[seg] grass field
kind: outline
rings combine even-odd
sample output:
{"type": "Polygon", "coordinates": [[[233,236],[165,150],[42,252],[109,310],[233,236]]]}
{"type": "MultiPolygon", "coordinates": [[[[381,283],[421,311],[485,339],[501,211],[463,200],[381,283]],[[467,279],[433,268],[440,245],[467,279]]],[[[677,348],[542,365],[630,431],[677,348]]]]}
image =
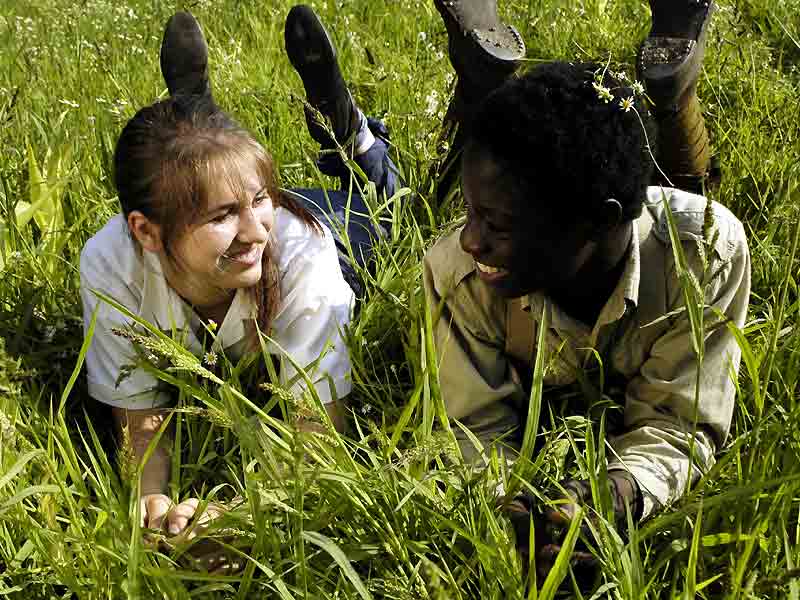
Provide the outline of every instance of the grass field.
{"type": "MultiPolygon", "coordinates": [[[[506,478],[509,487],[520,484],[498,464],[481,474],[471,473],[454,458],[450,437],[438,425],[442,409],[420,281],[421,257],[436,235],[461,215],[457,201],[435,206],[427,167],[436,154],[436,136],[452,82],[443,27],[431,3],[408,0],[329,0],[313,3],[334,33],[344,71],[361,106],[391,127],[398,162],[412,193],[395,213],[394,237],[380,247],[377,269],[351,336],[355,388],[348,436],[311,437],[278,422],[262,430],[254,417],[268,401],[297,402],[250,386],[253,368],[219,366],[215,373],[171,373],[180,389],[171,494],[217,500],[243,494],[248,506],[221,520],[234,554],[247,566],[235,575],[208,574],[191,565],[192,547],[146,546],[135,516],[136,476],[124,453],[112,453],[108,415],[91,403],[79,365],[83,339],[77,262],[82,244],[118,210],[109,162],[120,127],[138,108],[166,94],[156,60],[163,24],[173,10],[189,8],[203,24],[211,48],[212,82],[218,102],[254,132],[280,163],[283,185],[332,185],[314,169],[315,147],[305,129],[299,96],[303,91],[283,52],[283,19],[291,3],[281,0],[176,3],[135,1],[0,0],[0,536],[0,597],[20,598],[538,598],[573,593],[569,575],[557,593],[558,569],[545,585],[525,576],[508,524],[495,508],[490,478],[506,478]]],[[[700,93],[725,176],[714,196],[741,218],[750,237],[754,283],[732,432],[715,468],[682,501],[644,524],[625,542],[600,526],[602,573],[594,598],[800,598],[800,338],[797,281],[800,228],[800,0],[723,0],[712,27],[700,93]]],[[[609,58],[631,65],[636,46],[647,30],[649,12],[645,0],[505,0],[500,9],[524,34],[531,62],[556,58],[609,58]]],[[[575,472],[592,473],[602,457],[604,433],[581,417],[562,418],[543,408],[545,450],[530,470],[534,490],[575,472]]]]}

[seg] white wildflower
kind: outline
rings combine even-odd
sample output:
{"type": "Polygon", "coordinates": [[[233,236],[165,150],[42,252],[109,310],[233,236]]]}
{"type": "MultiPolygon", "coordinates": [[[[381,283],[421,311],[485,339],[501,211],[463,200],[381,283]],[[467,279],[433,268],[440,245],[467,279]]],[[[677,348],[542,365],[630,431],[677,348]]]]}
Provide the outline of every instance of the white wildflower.
{"type": "Polygon", "coordinates": [[[596,91],[599,99],[606,103],[610,102],[613,98],[613,94],[611,93],[610,89],[596,82],[593,82],[592,85],[596,91]]]}
{"type": "Polygon", "coordinates": [[[205,353],[203,361],[210,366],[216,366],[218,358],[215,352],[212,351],[205,353]]]}
{"type": "Polygon", "coordinates": [[[426,116],[430,117],[434,116],[438,112],[439,106],[439,95],[436,90],[432,90],[428,95],[425,100],[426,106],[425,112],[426,116]]]}
{"type": "Polygon", "coordinates": [[[621,109],[625,112],[629,112],[631,108],[633,108],[633,97],[627,97],[619,101],[619,105],[621,109]]]}
{"type": "Polygon", "coordinates": [[[634,94],[641,95],[643,95],[645,91],[642,83],[638,81],[636,81],[631,85],[632,91],[633,89],[634,94]]]}
{"type": "Polygon", "coordinates": [[[73,101],[66,99],[60,99],[58,102],[67,106],[74,108],[79,108],[79,104],[73,101]]]}

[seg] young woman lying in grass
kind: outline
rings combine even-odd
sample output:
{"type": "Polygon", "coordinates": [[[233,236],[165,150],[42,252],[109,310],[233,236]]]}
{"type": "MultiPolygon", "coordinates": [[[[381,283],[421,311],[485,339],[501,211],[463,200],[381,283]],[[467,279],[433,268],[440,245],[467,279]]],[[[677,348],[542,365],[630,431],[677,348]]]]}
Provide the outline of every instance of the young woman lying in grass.
{"type": "MultiPolygon", "coordinates": [[[[210,363],[219,351],[232,361],[260,348],[258,331],[269,337],[268,350],[279,360],[279,383],[295,394],[313,393],[321,400],[337,430],[343,427],[341,400],[351,391],[350,360],[342,335],[354,306],[354,291],[343,276],[334,235],[325,224],[327,218],[340,221],[346,206],[361,214],[348,214],[348,235],[359,263],[367,260],[374,230],[359,194],[347,194],[351,176],[339,153],[329,154],[322,168],[341,179],[344,190],[326,193],[322,190],[281,191],[271,154],[213,103],[207,73],[207,46],[195,19],[185,12],[169,19],[161,49],[161,66],[171,97],[140,110],[124,127],[114,151],[114,179],[122,209],[85,245],[81,257],[81,288],[86,328],[96,313],[96,329],[86,359],[90,393],[96,400],[111,405],[116,430],[126,429],[137,459],[141,459],[166,419],[172,394],[155,376],[138,368],[122,378],[120,369],[134,361],[136,353],[129,339],[112,331],[129,327],[129,319],[94,293],[100,291],[160,329],[181,332],[189,349],[210,363]],[[310,390],[292,363],[304,368],[314,388],[310,390]]],[[[363,114],[356,108],[342,78],[329,37],[311,9],[300,6],[291,11],[286,23],[287,53],[302,79],[311,105],[332,124],[332,131],[323,127],[311,110],[307,114],[310,131],[325,149],[343,145],[382,193],[393,194],[395,179],[384,141],[374,137],[363,114]]],[[[170,435],[165,434],[143,469],[141,507],[144,525],[151,528],[166,526],[173,535],[183,529],[199,504],[194,498],[175,506],[166,493],[170,470],[170,435]]],[[[357,283],[352,264],[344,263],[348,282],[357,283]]]]}

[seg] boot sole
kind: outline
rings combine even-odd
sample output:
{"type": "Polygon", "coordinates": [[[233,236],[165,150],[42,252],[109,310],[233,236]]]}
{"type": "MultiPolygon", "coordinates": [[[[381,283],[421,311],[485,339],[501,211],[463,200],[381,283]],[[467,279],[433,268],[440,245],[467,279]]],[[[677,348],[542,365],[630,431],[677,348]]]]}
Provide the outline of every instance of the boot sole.
{"type": "Polygon", "coordinates": [[[451,46],[451,55],[461,56],[465,57],[464,64],[476,62],[492,66],[503,66],[515,68],[520,60],[525,57],[526,48],[521,36],[513,26],[507,25],[498,21],[496,25],[486,28],[475,28],[465,31],[462,26],[459,11],[461,4],[460,0],[434,0],[434,4],[445,22],[451,46]]]}
{"type": "Polygon", "coordinates": [[[310,68],[322,70],[338,69],[337,54],[331,38],[327,30],[311,9],[303,5],[298,5],[291,8],[286,18],[284,35],[285,47],[290,62],[306,84],[303,72],[310,68]],[[310,52],[307,45],[307,39],[324,40],[322,44],[316,44],[310,52]],[[300,40],[296,33],[299,29],[312,34],[306,38],[300,40]]]}
{"type": "Polygon", "coordinates": [[[688,91],[699,74],[703,59],[708,28],[717,5],[712,1],[709,5],[697,40],[659,36],[647,38],[640,47],[637,57],[637,70],[648,87],[662,96],[672,97],[676,101],[688,91]]]}

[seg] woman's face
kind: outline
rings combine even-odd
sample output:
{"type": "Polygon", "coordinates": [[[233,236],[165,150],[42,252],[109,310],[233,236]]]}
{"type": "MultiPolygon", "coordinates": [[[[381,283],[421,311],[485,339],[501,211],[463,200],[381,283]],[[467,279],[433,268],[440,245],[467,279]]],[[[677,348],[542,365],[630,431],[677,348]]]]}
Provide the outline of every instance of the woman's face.
{"type": "Polygon", "coordinates": [[[184,296],[196,304],[203,302],[210,304],[217,298],[229,297],[232,290],[253,286],[260,280],[262,273],[262,259],[274,222],[274,205],[252,160],[242,165],[241,176],[244,195],[235,193],[228,181],[218,180],[209,196],[208,205],[173,244],[173,253],[177,260],[177,269],[172,270],[170,282],[178,291],[185,290],[184,296]]]}

